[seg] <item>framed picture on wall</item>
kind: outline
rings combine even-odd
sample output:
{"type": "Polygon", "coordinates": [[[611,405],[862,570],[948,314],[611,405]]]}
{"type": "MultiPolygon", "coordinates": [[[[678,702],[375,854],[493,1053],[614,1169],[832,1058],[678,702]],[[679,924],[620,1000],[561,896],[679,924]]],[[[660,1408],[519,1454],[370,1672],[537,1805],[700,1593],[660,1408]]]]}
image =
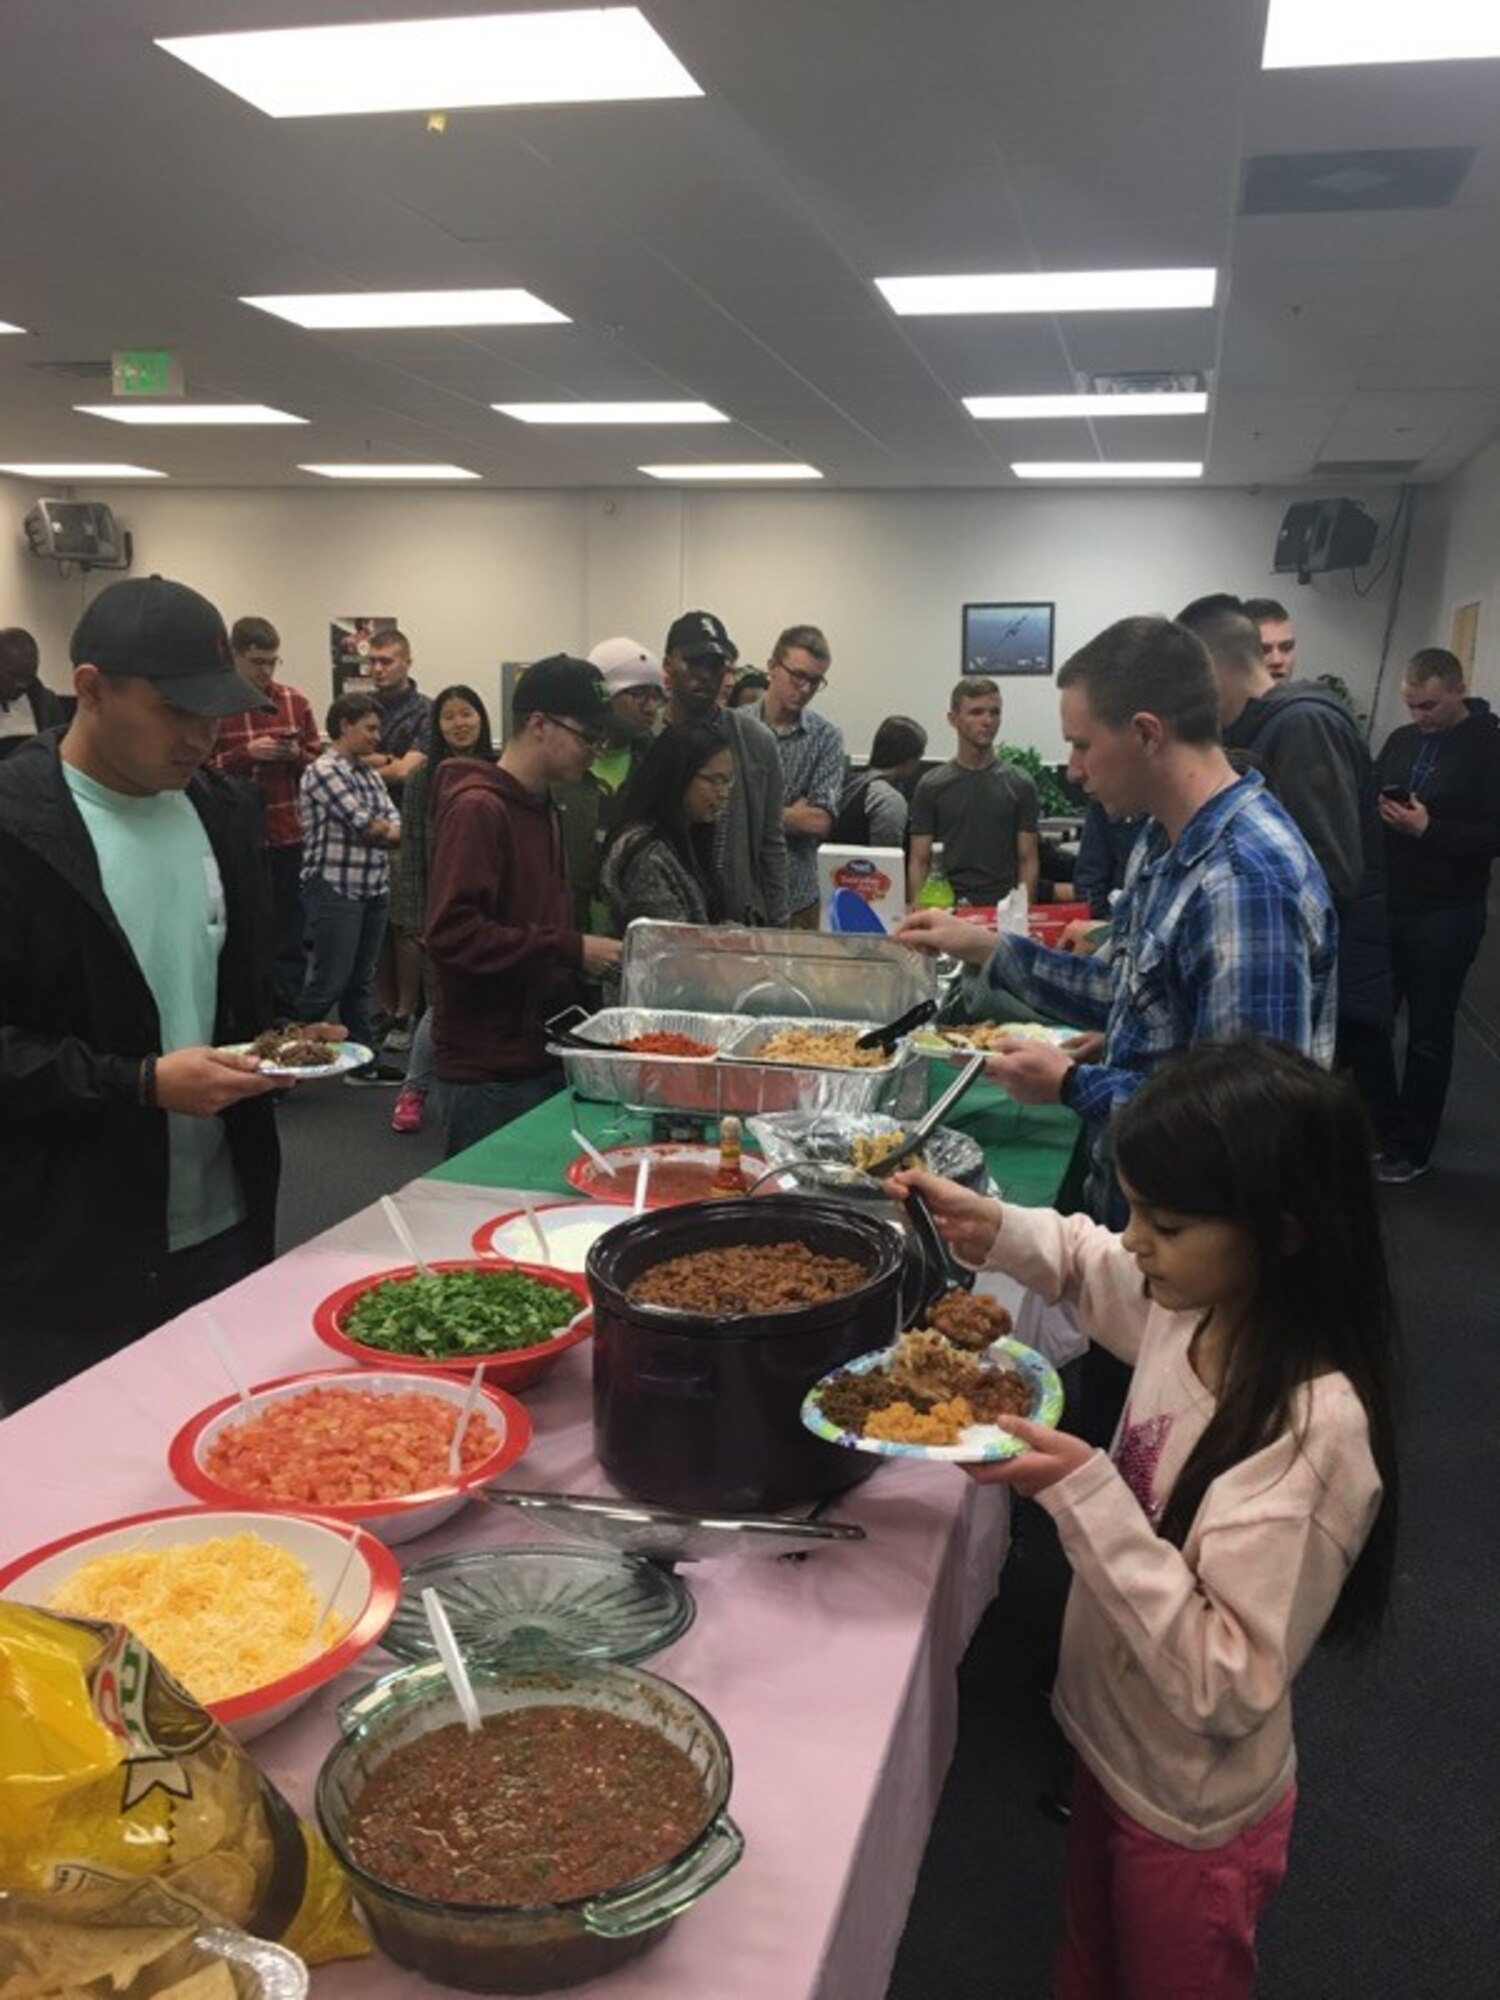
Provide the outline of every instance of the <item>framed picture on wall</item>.
{"type": "Polygon", "coordinates": [[[1054,604],[1049,602],[1019,603],[965,603],[962,609],[962,672],[966,675],[1051,675],[1053,663],[1054,604]]]}
{"type": "Polygon", "coordinates": [[[500,730],[497,741],[501,743],[508,741],[512,732],[514,693],[530,662],[504,661],[500,663],[500,685],[501,703],[500,730]]]}
{"type": "Polygon", "coordinates": [[[1450,649],[1462,663],[1466,678],[1472,678],[1476,650],[1480,608],[1480,601],[1472,601],[1455,607],[1452,616],[1450,630],[1450,649]]]}

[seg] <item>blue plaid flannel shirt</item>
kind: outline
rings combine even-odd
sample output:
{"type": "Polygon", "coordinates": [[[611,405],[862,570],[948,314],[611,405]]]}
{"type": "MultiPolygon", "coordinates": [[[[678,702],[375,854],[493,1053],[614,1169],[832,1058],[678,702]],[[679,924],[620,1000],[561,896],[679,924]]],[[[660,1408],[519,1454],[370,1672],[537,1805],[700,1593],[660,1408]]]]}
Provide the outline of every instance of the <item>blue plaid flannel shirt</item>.
{"type": "Polygon", "coordinates": [[[1113,914],[1113,932],[1107,947],[1092,958],[1061,953],[1020,937],[1001,936],[987,970],[991,985],[1009,987],[1040,1011],[1084,1029],[1105,1031],[1101,1062],[1077,1066],[1068,1102],[1085,1121],[1104,1121],[1170,1054],[1198,1042],[1257,1037],[1281,1039],[1327,1066],[1332,1062],[1335,1038],[1337,923],[1325,878],[1297,828],[1254,772],[1209,799],[1171,844],[1160,825],[1149,820],[1135,846],[1113,914]]]}
{"type": "Polygon", "coordinates": [[[390,866],[386,849],[367,844],[361,836],[372,821],[383,818],[399,830],[400,816],[382,779],[363,765],[331,749],[324,752],[303,774],[298,800],[303,833],[302,881],[319,875],[340,895],[356,900],[370,900],[389,892],[390,866]]]}

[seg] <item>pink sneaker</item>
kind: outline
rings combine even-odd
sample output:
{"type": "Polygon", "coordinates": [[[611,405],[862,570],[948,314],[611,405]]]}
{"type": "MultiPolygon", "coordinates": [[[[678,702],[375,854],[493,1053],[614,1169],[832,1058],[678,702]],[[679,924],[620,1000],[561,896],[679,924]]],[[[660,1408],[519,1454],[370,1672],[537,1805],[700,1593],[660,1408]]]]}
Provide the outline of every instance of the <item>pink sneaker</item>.
{"type": "Polygon", "coordinates": [[[423,1128],[425,1116],[425,1094],[413,1086],[404,1086],[399,1092],[393,1110],[391,1128],[394,1132],[406,1134],[420,1132],[423,1128]]]}

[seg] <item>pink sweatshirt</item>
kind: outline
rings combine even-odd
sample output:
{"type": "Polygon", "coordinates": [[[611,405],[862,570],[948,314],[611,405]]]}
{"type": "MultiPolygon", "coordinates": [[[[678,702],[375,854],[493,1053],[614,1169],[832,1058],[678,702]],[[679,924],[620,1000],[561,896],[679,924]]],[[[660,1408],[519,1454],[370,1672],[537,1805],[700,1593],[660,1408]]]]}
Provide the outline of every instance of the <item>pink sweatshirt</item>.
{"type": "Polygon", "coordinates": [[[1214,1399],[1190,1367],[1189,1346],[1200,1314],[1169,1312],[1146,1299],[1137,1266],[1118,1236],[1085,1218],[1007,1207],[985,1265],[1006,1272],[1052,1302],[1068,1299],[1088,1335],[1135,1368],[1130,1394],[1109,1456],[1100,1451],[1038,1497],[1055,1519],[1075,1576],[1067,1608],[1053,1705],[1060,1726],[1111,1799],[1140,1825],[1185,1847],[1205,1850],[1225,1843],[1277,1804],[1295,1774],[1290,1684],[1319,1637],[1374,1520],[1381,1492],[1363,1406],[1343,1374],[1320,1375],[1303,1392],[1300,1444],[1289,1432],[1212,1483],[1180,1552],[1155,1531],[1173,1484],[1213,1413],[1214,1399]]]}

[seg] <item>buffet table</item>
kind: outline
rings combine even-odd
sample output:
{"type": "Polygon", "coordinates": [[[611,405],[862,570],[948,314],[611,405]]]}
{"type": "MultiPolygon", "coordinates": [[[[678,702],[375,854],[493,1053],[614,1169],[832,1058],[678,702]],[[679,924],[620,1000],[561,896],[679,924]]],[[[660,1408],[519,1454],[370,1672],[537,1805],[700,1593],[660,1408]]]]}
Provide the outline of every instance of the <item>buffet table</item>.
{"type": "MultiPolygon", "coordinates": [[[[801,1562],[754,1556],[688,1567],[697,1620],[670,1649],[643,1664],[686,1688],[719,1720],[736,1765],[730,1810],[746,1835],[745,1859],[644,1958],[585,1989],[621,2000],[874,2000],[883,1993],[956,1734],[956,1667],[996,1584],[1008,1537],[1008,1497],[940,1466],[891,1465],[830,1507],[830,1517],[865,1527],[866,1543],[822,1548],[801,1562]]],[[[184,1419],[223,1394],[224,1382],[198,1322],[188,1315],[0,1425],[5,1494],[0,1557],[108,1518],[182,1501],[164,1463],[167,1442],[184,1419]]],[[[401,1261],[378,1209],[367,1209],[220,1296],[213,1312],[253,1382],[331,1363],[310,1329],[314,1307],[348,1280],[401,1261]]],[[[404,1191],[401,1205],[424,1256],[466,1256],[474,1228],[529,1192],[565,1193],[573,1107],[564,1095],[404,1191]]],[[[518,1488],[587,1493],[609,1490],[592,1458],[587,1344],[525,1396],[537,1439],[506,1483],[518,1488]]],[[[1076,1127],[1067,1114],[1027,1112],[976,1095],[957,1123],[993,1134],[991,1167],[1006,1190],[1035,1202],[1055,1192],[1076,1127]]],[[[302,1812],[310,1814],[313,1778],[336,1733],[336,1704],[392,1663],[377,1651],[254,1746],[254,1755],[302,1812]]],[[[397,1551],[407,1563],[455,1549],[551,1538],[504,1512],[473,1505],[439,1531],[397,1551]]],[[[436,1990],[379,1956],[319,1969],[312,1990],[324,2000],[378,2000],[436,1990]]]]}

